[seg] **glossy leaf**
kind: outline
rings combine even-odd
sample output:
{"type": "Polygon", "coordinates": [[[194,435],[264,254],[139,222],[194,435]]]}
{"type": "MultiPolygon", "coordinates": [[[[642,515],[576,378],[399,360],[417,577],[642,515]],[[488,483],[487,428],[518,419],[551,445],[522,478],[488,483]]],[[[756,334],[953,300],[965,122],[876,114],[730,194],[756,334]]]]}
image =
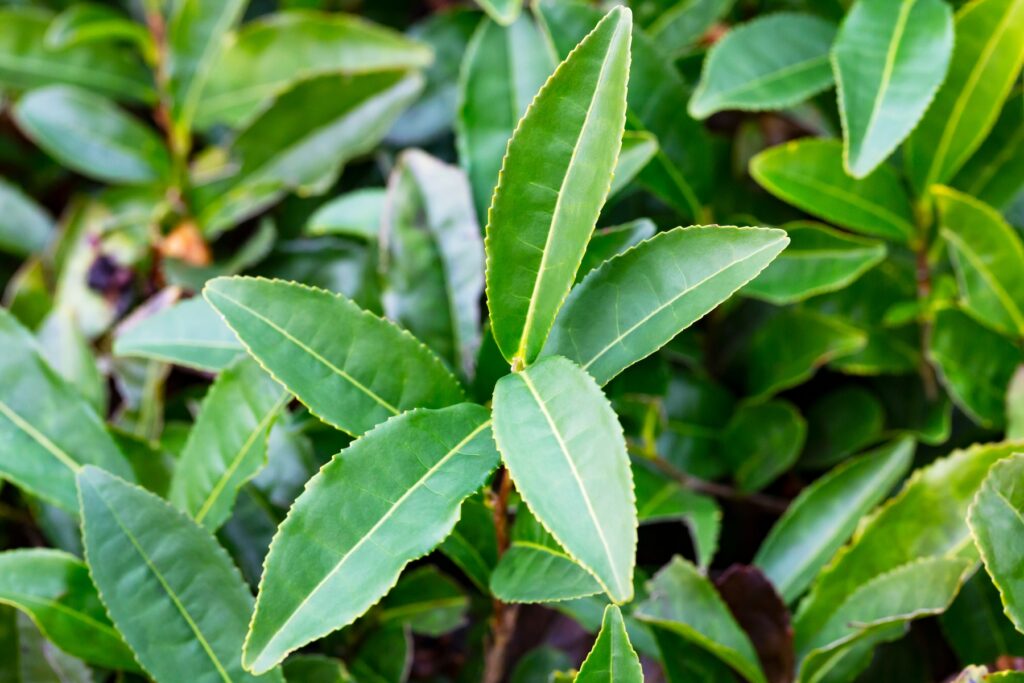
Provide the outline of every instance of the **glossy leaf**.
{"type": "Polygon", "coordinates": [[[643,674],[639,659],[630,642],[620,609],[614,605],[609,605],[605,610],[601,630],[589,654],[582,664],[575,680],[579,683],[643,683],[643,674]]]}
{"type": "Polygon", "coordinates": [[[736,622],[712,584],[689,563],[677,556],[657,573],[648,585],[650,597],[638,606],[636,613],[639,618],[659,628],[673,631],[723,661],[752,683],[765,683],[766,679],[760,667],[755,650],[748,637],[736,622]]]}
{"type": "Polygon", "coordinates": [[[627,602],[633,594],[632,577],[637,538],[635,505],[632,478],[622,430],[609,404],[592,378],[565,358],[553,357],[499,380],[494,393],[495,437],[504,462],[529,509],[567,552],[596,578],[604,590],[615,602],[627,602]]]}
{"type": "Polygon", "coordinates": [[[733,29],[711,49],[706,59],[700,81],[689,103],[689,111],[692,116],[703,119],[718,111],[729,109],[754,110],[782,109],[799,103],[831,86],[833,81],[829,60],[829,50],[836,33],[836,27],[828,21],[809,15],[790,13],[778,13],[757,19],[733,29]]]}
{"type": "Polygon", "coordinates": [[[286,11],[272,14],[245,24],[215,62],[198,103],[195,123],[204,129],[218,122],[238,127],[248,124],[276,98],[298,82],[326,74],[350,75],[411,69],[428,65],[432,59],[430,49],[389,29],[350,15],[307,11],[286,11]]]}
{"type": "Polygon", "coordinates": [[[953,180],[952,185],[970,195],[998,209],[1006,209],[1024,187],[1024,101],[1017,90],[1008,98],[996,123],[984,142],[970,158],[953,180]]]}
{"type": "Polygon", "coordinates": [[[487,227],[487,296],[494,338],[507,361],[521,365],[535,360],[573,281],[609,189],[625,123],[626,92],[632,22],[629,10],[615,8],[561,64],[535,98],[510,140],[490,209],[487,227]]]}
{"type": "Polygon", "coordinates": [[[790,505],[759,548],[754,561],[767,575],[786,602],[792,602],[799,597],[820,570],[853,533],[862,517],[884,499],[909,470],[913,460],[914,442],[908,439],[902,439],[842,464],[806,488],[790,505]]]}
{"type": "Polygon", "coordinates": [[[170,174],[170,163],[167,151],[156,133],[122,111],[112,102],[91,92],[66,86],[52,86],[33,91],[19,100],[13,113],[20,128],[37,144],[63,164],[85,175],[111,183],[142,184],[162,181],[170,174]]]}
{"type": "Polygon", "coordinates": [[[776,229],[716,227],[679,228],[655,236],[594,270],[573,290],[556,320],[542,355],[562,355],[578,363],[603,385],[626,368],[657,350],[684,329],[707,313],[759,273],[789,243],[784,233],[776,229]],[[611,299],[623,302],[618,306],[603,305],[611,299]]]}
{"type": "Polygon", "coordinates": [[[650,162],[656,155],[659,150],[657,140],[651,133],[644,131],[631,131],[627,130],[624,134],[621,150],[613,175],[609,197],[614,196],[625,189],[650,162]]]}
{"type": "Polygon", "coordinates": [[[361,238],[368,240],[378,239],[386,198],[386,190],[376,188],[368,188],[347,193],[325,203],[310,217],[305,230],[310,234],[315,235],[334,234],[361,238]]]}
{"type": "Polygon", "coordinates": [[[881,164],[910,133],[924,114],[945,77],[953,50],[953,18],[949,6],[941,0],[859,0],[851,9],[841,27],[832,52],[832,57],[844,130],[844,161],[846,169],[855,177],[863,178],[881,164]]]}
{"type": "Polygon", "coordinates": [[[843,169],[842,146],[838,141],[808,138],[775,147],[761,153],[751,160],[750,171],[756,181],[775,196],[807,212],[858,233],[906,242],[915,234],[914,219],[909,200],[902,189],[896,171],[884,165],[862,179],[850,178],[843,169]]]}
{"type": "Polygon", "coordinates": [[[655,235],[657,231],[657,227],[651,220],[642,218],[624,224],[595,230],[588,245],[576,278],[578,284],[585,276],[608,260],[647,240],[655,235]]]}
{"type": "Polygon", "coordinates": [[[944,183],[951,179],[980,145],[992,127],[1024,61],[1024,0],[979,0],[963,6],[957,13],[954,30],[955,44],[948,74],[927,112],[905,145],[905,165],[907,173],[920,195],[933,183],[944,183]]]}
{"type": "Polygon", "coordinates": [[[43,360],[35,341],[6,311],[0,311],[0,346],[5,350],[0,356],[0,472],[6,479],[32,493],[73,513],[79,509],[73,477],[83,464],[96,464],[129,479],[133,477],[129,465],[88,403],[43,360]]]}
{"type": "Polygon", "coordinates": [[[722,437],[723,456],[732,464],[735,479],[741,491],[756,491],[762,489],[791,467],[798,457],[806,439],[807,429],[806,422],[795,406],[785,400],[772,400],[767,402],[745,405],[737,410],[722,437]]]}
{"type": "Polygon", "coordinates": [[[0,250],[19,256],[26,256],[42,250],[48,243],[54,230],[53,221],[43,208],[38,205],[18,187],[0,178],[0,250]]]}
{"type": "Polygon", "coordinates": [[[228,555],[205,530],[157,497],[95,467],[82,468],[77,477],[81,502],[86,560],[102,600],[113,621],[145,670],[157,680],[233,681],[284,681],[278,670],[258,679],[242,670],[240,653],[252,599],[228,555]]]}
{"type": "Polygon", "coordinates": [[[209,283],[203,295],[217,309],[261,365],[319,417],[350,434],[359,435],[392,416],[414,407],[440,407],[459,402],[463,397],[461,387],[437,357],[406,332],[364,310],[342,296],[292,283],[249,278],[220,278],[209,283]],[[377,366],[389,368],[387,373],[380,373],[377,366]],[[292,315],[297,310],[303,310],[303,317],[292,315]],[[326,320],[333,321],[329,327],[321,324],[326,320]]]}
{"type": "Polygon", "coordinates": [[[811,222],[800,222],[783,225],[791,243],[759,276],[744,288],[743,293],[779,305],[801,301],[815,295],[843,288],[886,257],[886,247],[882,243],[853,236],[811,222]]]}

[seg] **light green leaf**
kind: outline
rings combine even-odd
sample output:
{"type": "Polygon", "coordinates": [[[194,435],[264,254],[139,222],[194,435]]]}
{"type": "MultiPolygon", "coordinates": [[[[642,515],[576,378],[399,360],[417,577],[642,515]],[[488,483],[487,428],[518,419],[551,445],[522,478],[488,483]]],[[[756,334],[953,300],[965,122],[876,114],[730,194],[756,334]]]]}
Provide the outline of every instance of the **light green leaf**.
{"type": "Polygon", "coordinates": [[[766,487],[795,463],[806,440],[807,428],[806,422],[795,406],[785,400],[773,400],[743,405],[737,410],[722,436],[722,454],[725,460],[731,464],[736,482],[741,491],[756,491],[766,487]]]}
{"type": "Polygon", "coordinates": [[[745,365],[748,391],[752,398],[764,398],[801,383],[812,377],[819,367],[831,361],[859,351],[865,347],[868,339],[863,332],[838,319],[809,310],[785,309],[772,317],[756,331],[749,344],[745,365]]]}
{"type": "Polygon", "coordinates": [[[85,564],[75,557],[62,551],[46,549],[20,549],[0,553],[0,602],[15,607],[28,615],[46,638],[69,654],[96,665],[116,669],[138,670],[134,657],[110,621],[100,601],[85,564]]]}
{"type": "Polygon", "coordinates": [[[141,23],[133,20],[121,12],[103,5],[88,3],[77,3],[69,6],[52,20],[46,30],[45,37],[46,46],[53,49],[59,49],[91,43],[106,43],[120,40],[135,43],[144,54],[151,55],[153,50],[153,41],[146,27],[141,23]]]}
{"type": "Polygon", "coordinates": [[[501,25],[506,26],[513,24],[519,16],[522,8],[523,0],[477,0],[478,4],[493,20],[501,25]]]}
{"type": "Polygon", "coordinates": [[[482,485],[499,460],[490,434],[488,412],[478,406],[464,404],[439,411],[413,411],[384,423],[340,453],[309,482],[278,531],[266,561],[259,597],[245,648],[244,661],[249,670],[265,672],[293,650],[352,622],[393,586],[405,564],[433,549],[454,528],[462,501],[482,485]],[[387,476],[382,476],[381,458],[388,459],[387,476]]]}
{"type": "Polygon", "coordinates": [[[713,654],[738,672],[750,683],[767,683],[754,648],[746,634],[737,623],[714,587],[692,564],[677,556],[659,571],[648,584],[649,598],[640,604],[635,613],[637,617],[659,628],[672,631],[713,654]]]}
{"type": "Polygon", "coordinates": [[[1007,419],[1006,438],[1014,440],[1024,439],[1024,371],[1019,366],[1015,371],[1007,389],[1006,400],[1006,413],[1007,419]]]}
{"type": "Polygon", "coordinates": [[[636,492],[638,521],[642,524],[669,521],[682,521],[687,527],[694,547],[698,565],[702,570],[709,566],[718,547],[722,521],[722,511],[712,498],[695,493],[676,481],[660,475],[651,467],[638,460],[634,460],[633,471],[636,492]]]}
{"type": "Polygon", "coordinates": [[[762,569],[785,601],[791,603],[800,596],[821,569],[850,537],[863,517],[889,494],[910,468],[914,452],[914,441],[904,438],[857,458],[847,461],[810,485],[793,501],[761,545],[753,562],[762,569]]]}
{"type": "Polygon", "coordinates": [[[608,260],[647,240],[655,235],[658,227],[649,219],[641,218],[620,225],[596,229],[589,242],[576,278],[578,284],[585,276],[608,260]]]}
{"type": "Polygon", "coordinates": [[[695,50],[698,42],[713,25],[727,15],[735,3],[735,0],[679,0],[658,15],[656,20],[647,28],[650,36],[673,55],[679,55],[695,50]]]}
{"type": "Polygon", "coordinates": [[[44,361],[33,337],[5,310],[0,310],[0,409],[0,475],[33,494],[74,513],[79,509],[73,477],[83,464],[95,464],[128,479],[132,478],[131,468],[88,403],[44,361]]]}
{"type": "Polygon", "coordinates": [[[656,155],[659,149],[656,137],[647,131],[631,131],[627,130],[624,134],[620,154],[614,172],[609,197],[614,196],[626,188],[651,161],[656,155]]]}
{"type": "Polygon", "coordinates": [[[81,503],[86,560],[104,606],[145,670],[158,681],[194,680],[239,683],[251,681],[284,681],[279,670],[258,679],[242,670],[240,652],[253,600],[229,557],[211,535],[163,500],[94,466],[82,467],[77,477],[81,503]]]}
{"type": "Polygon", "coordinates": [[[909,199],[903,190],[898,174],[890,166],[881,166],[862,179],[850,178],[843,168],[841,143],[833,140],[806,138],[766,150],[751,159],[750,173],[760,185],[777,197],[807,212],[858,233],[906,242],[915,235],[914,218],[909,199]]]}
{"type": "Polygon", "coordinates": [[[699,83],[689,103],[689,113],[700,120],[725,109],[758,110],[782,109],[797,104],[830,87],[833,81],[829,60],[829,50],[836,33],[836,27],[828,21],[809,15],[790,13],[778,13],[756,19],[731,30],[708,53],[699,83]]]}
{"type": "Polygon", "coordinates": [[[267,443],[270,427],[291,396],[263,371],[255,360],[245,357],[225,368],[209,389],[178,461],[171,483],[168,500],[187,513],[198,523],[214,533],[230,515],[239,488],[255,475],[267,463],[267,443]]]}
{"type": "Polygon", "coordinates": [[[991,129],[1024,61],[1024,0],[977,0],[963,6],[957,13],[955,23],[955,45],[948,75],[924,117],[905,145],[905,165],[907,173],[920,195],[935,183],[944,183],[951,179],[981,144],[991,129]]]}
{"type": "Polygon", "coordinates": [[[1000,428],[1006,424],[1006,409],[1005,398],[1016,369],[1024,360],[1024,352],[1012,341],[984,327],[970,317],[954,309],[944,309],[935,315],[928,353],[952,399],[977,423],[985,427],[1000,428]]]}
{"type": "Polygon", "coordinates": [[[379,618],[382,623],[395,622],[407,624],[413,633],[434,637],[440,637],[458,628],[465,623],[470,600],[457,583],[432,565],[425,565],[405,574],[382,602],[379,618]]]}
{"type": "Polygon", "coordinates": [[[993,465],[969,510],[967,520],[974,541],[984,561],[985,569],[999,592],[1005,613],[1019,631],[1024,632],[1024,584],[1021,580],[1019,569],[1024,558],[1020,542],[1024,521],[1021,514],[1024,507],[1024,476],[1024,455],[1016,454],[993,465]]]}
{"type": "Polygon", "coordinates": [[[352,435],[359,435],[388,418],[414,407],[443,407],[463,400],[462,388],[440,360],[415,338],[341,296],[299,284],[253,278],[219,278],[208,283],[203,294],[228,323],[252,355],[318,417],[352,435]],[[298,309],[304,313],[300,318],[293,314],[298,309]]]}
{"type": "Polygon", "coordinates": [[[379,236],[386,198],[386,190],[382,188],[367,188],[344,194],[323,204],[310,218],[305,227],[307,233],[313,235],[323,235],[334,234],[349,237],[355,237],[369,241],[376,240],[379,236]]]}
{"type": "Polygon", "coordinates": [[[41,324],[36,334],[38,344],[43,358],[55,370],[84,397],[97,415],[106,415],[108,395],[107,378],[99,368],[97,354],[83,334],[72,312],[59,308],[52,311],[41,324]]]}
{"type": "Polygon", "coordinates": [[[249,123],[276,98],[298,82],[328,74],[351,75],[412,69],[428,65],[432,58],[431,49],[392,30],[346,14],[305,11],[286,11],[271,14],[246,24],[224,49],[216,62],[202,91],[196,114],[196,126],[205,129],[218,122],[238,128],[249,123]]]}
{"type": "Polygon", "coordinates": [[[629,9],[614,8],[562,63],[534,99],[510,141],[491,206],[487,228],[487,297],[495,340],[507,361],[520,366],[536,360],[558,311],[573,282],[601,208],[610,189],[611,177],[620,149],[625,120],[626,95],[632,22],[629,9]]]}
{"type": "Polygon", "coordinates": [[[642,683],[644,679],[639,659],[630,642],[620,609],[613,604],[606,607],[601,629],[589,654],[582,664],[579,672],[575,679],[576,683],[642,683]]]}
{"type": "Polygon", "coordinates": [[[463,171],[418,150],[408,150],[402,154],[389,180],[388,201],[381,232],[384,311],[388,318],[403,326],[467,376],[471,375],[480,341],[480,301],[484,287],[484,251],[480,228],[476,221],[469,184],[463,171]]]}
{"type": "Polygon", "coordinates": [[[14,109],[15,120],[26,135],[62,164],[87,176],[110,183],[141,184],[158,182],[168,178],[170,171],[170,160],[163,143],[154,131],[123,112],[111,101],[91,92],[67,86],[56,85],[34,90],[20,99],[14,109]]]}
{"type": "Polygon", "coordinates": [[[819,224],[801,221],[784,225],[784,229],[791,240],[789,245],[770,266],[742,290],[744,294],[779,305],[801,301],[815,295],[842,289],[885,258],[887,251],[883,243],[850,235],[819,224]]]}
{"type": "Polygon", "coordinates": [[[632,478],[622,429],[608,401],[592,378],[570,361],[555,356],[498,381],[494,395],[495,437],[504,460],[526,505],[576,562],[591,572],[614,602],[627,602],[633,595],[632,578],[637,538],[637,525],[632,478]]]}
{"type": "Polygon", "coordinates": [[[971,314],[981,323],[998,331],[1018,338],[1024,336],[1024,246],[1019,235],[996,210],[970,196],[949,188],[940,186],[932,188],[938,210],[941,233],[949,247],[951,258],[958,277],[962,302],[967,312],[971,314]]]}
{"type": "Polygon", "coordinates": [[[45,36],[53,18],[50,13],[38,7],[6,7],[0,10],[0,85],[10,88],[25,90],[55,84],[75,85],[95,93],[120,99],[149,102],[155,98],[151,76],[140,61],[131,52],[109,44],[91,43],[52,50],[46,43],[45,36]]]}
{"type": "Polygon", "coordinates": [[[941,0],[858,0],[851,9],[841,27],[831,53],[844,131],[844,162],[846,170],[855,177],[863,178],[880,165],[911,132],[925,112],[946,75],[953,49],[953,18],[949,6],[941,0]]]}
{"type": "Polygon", "coordinates": [[[171,0],[169,7],[169,17],[167,23],[167,46],[166,69],[167,88],[170,96],[170,115],[174,125],[174,135],[182,140],[186,140],[198,107],[205,83],[210,77],[226,41],[226,34],[240,18],[247,4],[247,0],[221,0],[214,2],[199,0],[171,0]]]}
{"type": "Polygon", "coordinates": [[[163,361],[186,367],[213,372],[219,372],[246,351],[235,335],[209,303],[202,296],[181,301],[148,317],[130,320],[118,328],[114,340],[113,353],[118,356],[146,358],[163,361]]]}
{"type": "Polygon", "coordinates": [[[1007,209],[1024,187],[1024,101],[1019,90],[1011,94],[1004,105],[1003,110],[989,135],[956,176],[952,184],[966,193],[998,209],[1007,209]]]}
{"type": "Polygon", "coordinates": [[[54,231],[53,219],[32,198],[25,194],[15,185],[0,177],[0,249],[16,256],[28,256],[32,253],[42,251],[49,241],[54,231]]]}
{"type": "Polygon", "coordinates": [[[784,232],[776,229],[700,226],[689,228],[679,228],[659,234],[592,271],[572,292],[558,316],[543,352],[543,356],[562,355],[580,364],[603,385],[629,366],[654,352],[757,275],[789,242],[784,232]],[[607,301],[621,301],[620,306],[608,306],[607,301]]]}

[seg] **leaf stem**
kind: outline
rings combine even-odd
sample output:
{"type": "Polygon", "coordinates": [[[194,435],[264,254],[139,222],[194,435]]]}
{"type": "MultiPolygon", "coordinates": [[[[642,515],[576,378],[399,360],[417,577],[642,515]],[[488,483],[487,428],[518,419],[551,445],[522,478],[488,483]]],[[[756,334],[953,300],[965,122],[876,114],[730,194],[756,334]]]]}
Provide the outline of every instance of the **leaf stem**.
{"type": "MultiPolygon", "coordinates": [[[[485,656],[483,683],[500,683],[504,677],[509,644],[515,629],[518,612],[518,605],[505,603],[493,597],[493,613],[491,625],[491,633],[485,656]]],[[[512,480],[506,468],[502,467],[498,472],[498,490],[494,498],[494,519],[499,559],[507,550],[510,542],[508,524],[508,502],[512,487],[512,480]]]]}
{"type": "Polygon", "coordinates": [[[932,280],[928,255],[930,245],[928,237],[931,220],[931,207],[924,202],[919,202],[915,207],[915,214],[919,233],[913,245],[915,261],[916,291],[919,305],[921,358],[919,370],[925,395],[930,402],[938,398],[938,388],[934,369],[928,359],[928,350],[931,344],[932,330],[932,322],[926,307],[932,294],[932,280]]]}

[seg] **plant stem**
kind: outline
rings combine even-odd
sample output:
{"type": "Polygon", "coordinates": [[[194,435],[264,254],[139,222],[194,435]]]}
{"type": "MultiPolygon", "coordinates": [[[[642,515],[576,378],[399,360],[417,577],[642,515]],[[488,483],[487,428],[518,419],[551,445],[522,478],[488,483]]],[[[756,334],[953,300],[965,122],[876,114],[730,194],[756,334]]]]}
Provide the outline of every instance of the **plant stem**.
{"type": "Polygon", "coordinates": [[[914,243],[916,287],[917,298],[921,307],[920,334],[921,358],[919,369],[926,398],[930,401],[937,399],[938,391],[935,373],[928,359],[928,350],[931,344],[932,330],[932,321],[924,309],[932,294],[932,280],[928,258],[929,242],[928,238],[931,222],[931,207],[922,202],[915,206],[915,215],[919,233],[914,243]]]}
{"type": "MultiPolygon", "coordinates": [[[[500,683],[504,676],[509,644],[514,633],[519,605],[507,604],[494,597],[490,639],[485,656],[483,683],[500,683]]],[[[494,498],[494,517],[498,554],[499,559],[506,551],[510,543],[508,524],[508,501],[512,488],[512,481],[506,469],[502,467],[498,472],[498,490],[494,498]]]]}

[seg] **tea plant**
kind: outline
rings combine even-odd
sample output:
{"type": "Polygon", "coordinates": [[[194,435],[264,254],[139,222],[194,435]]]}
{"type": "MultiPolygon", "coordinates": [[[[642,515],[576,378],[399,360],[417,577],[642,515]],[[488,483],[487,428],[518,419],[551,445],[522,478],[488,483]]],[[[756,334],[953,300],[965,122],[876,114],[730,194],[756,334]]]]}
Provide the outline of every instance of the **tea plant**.
{"type": "Polygon", "coordinates": [[[6,282],[0,332],[0,673],[4,682],[479,681],[842,683],[849,681],[1016,681],[1024,652],[1024,241],[1024,0],[790,0],[482,1],[470,3],[150,0],[91,4],[0,2],[0,273],[6,282]]]}

